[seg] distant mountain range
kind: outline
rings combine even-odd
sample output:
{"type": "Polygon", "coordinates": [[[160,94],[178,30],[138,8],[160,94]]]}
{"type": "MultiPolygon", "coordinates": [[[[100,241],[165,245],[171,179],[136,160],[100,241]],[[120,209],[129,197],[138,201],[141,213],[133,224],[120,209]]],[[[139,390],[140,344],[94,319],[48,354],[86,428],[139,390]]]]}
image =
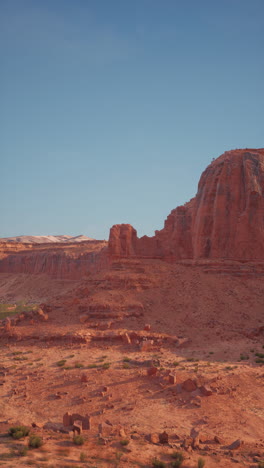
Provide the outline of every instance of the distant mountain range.
{"type": "Polygon", "coordinates": [[[54,235],[40,236],[29,236],[23,235],[21,236],[12,237],[4,238],[0,238],[1,243],[2,242],[7,242],[30,243],[40,244],[45,243],[69,243],[76,242],[76,243],[85,241],[94,240],[94,239],[88,237],[83,235],[76,236],[74,237],[67,235],[60,235],[52,236],[54,235]]]}

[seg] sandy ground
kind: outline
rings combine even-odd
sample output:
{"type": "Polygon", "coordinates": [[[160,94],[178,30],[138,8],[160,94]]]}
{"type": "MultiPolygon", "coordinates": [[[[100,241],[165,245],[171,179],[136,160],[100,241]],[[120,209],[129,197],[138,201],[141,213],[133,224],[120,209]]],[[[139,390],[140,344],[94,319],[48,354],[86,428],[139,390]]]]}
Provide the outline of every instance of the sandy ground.
{"type": "Polygon", "coordinates": [[[169,265],[157,260],[124,260],[113,263],[110,268],[79,281],[56,280],[44,275],[0,275],[0,293],[2,302],[15,302],[19,300],[35,303],[47,302],[51,307],[47,321],[25,318],[7,333],[3,328],[1,333],[0,438],[0,466],[79,467],[152,467],[155,456],[169,467],[172,461],[171,454],[180,450],[184,455],[183,467],[196,467],[198,458],[204,458],[206,467],[256,467],[264,457],[264,366],[256,362],[256,353],[264,353],[264,335],[260,328],[263,324],[264,290],[262,266],[233,264],[169,265]],[[63,433],[62,419],[66,412],[91,416],[91,429],[82,432],[86,443],[80,447],[74,445],[72,432],[63,433]],[[7,435],[8,428],[16,423],[28,425],[32,432],[42,436],[45,443],[41,449],[29,450],[25,456],[18,455],[19,447],[27,445],[27,439],[16,441],[7,435]],[[164,431],[168,434],[168,443],[162,444],[149,437],[164,431]],[[197,389],[188,392],[182,384],[190,378],[197,389]],[[130,344],[120,339],[125,333],[134,338],[130,344]],[[231,450],[230,444],[239,439],[241,443],[239,448],[231,450]],[[152,367],[157,368],[155,376],[148,376],[148,370],[152,367]],[[205,385],[212,395],[206,396],[201,389],[205,385]],[[169,382],[169,374],[175,376],[175,382],[169,382]],[[56,363],[66,360],[62,368],[56,363]],[[146,324],[150,325],[148,330],[143,331],[146,324]],[[143,338],[147,349],[142,348],[143,338]]]}

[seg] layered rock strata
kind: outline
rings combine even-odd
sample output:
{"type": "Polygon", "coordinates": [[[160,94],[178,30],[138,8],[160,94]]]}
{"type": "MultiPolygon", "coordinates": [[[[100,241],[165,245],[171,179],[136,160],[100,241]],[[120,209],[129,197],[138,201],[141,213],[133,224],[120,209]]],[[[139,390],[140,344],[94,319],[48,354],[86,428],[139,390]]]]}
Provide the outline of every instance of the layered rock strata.
{"type": "Polygon", "coordinates": [[[109,246],[109,255],[122,256],[156,257],[174,261],[185,259],[216,258],[242,260],[264,260],[264,149],[246,149],[226,152],[210,164],[202,174],[199,182],[196,196],[186,204],[173,210],[167,218],[163,229],[155,232],[155,236],[138,238],[136,230],[128,224],[115,225],[110,229],[109,246]]]}

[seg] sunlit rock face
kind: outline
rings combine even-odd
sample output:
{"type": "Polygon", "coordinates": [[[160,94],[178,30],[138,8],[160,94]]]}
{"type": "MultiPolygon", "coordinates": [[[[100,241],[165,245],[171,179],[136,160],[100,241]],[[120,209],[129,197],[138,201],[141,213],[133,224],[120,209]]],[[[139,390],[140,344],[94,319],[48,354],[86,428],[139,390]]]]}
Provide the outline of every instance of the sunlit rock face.
{"type": "Polygon", "coordinates": [[[202,174],[198,186],[196,197],[184,205],[173,210],[166,219],[163,230],[156,231],[155,236],[138,238],[136,231],[133,227],[127,224],[116,225],[111,228],[109,240],[109,254],[117,256],[157,257],[173,261],[184,259],[215,258],[243,260],[264,260],[264,149],[245,149],[229,151],[212,161],[202,174]]]}

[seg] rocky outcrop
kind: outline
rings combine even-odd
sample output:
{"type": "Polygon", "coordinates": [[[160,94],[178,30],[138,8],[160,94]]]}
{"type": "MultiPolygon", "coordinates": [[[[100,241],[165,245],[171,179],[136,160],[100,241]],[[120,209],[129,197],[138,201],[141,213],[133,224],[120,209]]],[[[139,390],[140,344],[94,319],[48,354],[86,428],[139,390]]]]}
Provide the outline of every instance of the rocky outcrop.
{"type": "Polygon", "coordinates": [[[227,152],[211,162],[201,176],[196,197],[184,205],[173,210],[167,218],[163,229],[155,232],[155,236],[138,238],[135,228],[127,224],[117,225],[111,227],[109,241],[109,254],[117,256],[157,257],[173,261],[184,259],[217,258],[241,260],[264,260],[264,149],[246,149],[227,152]]]}

